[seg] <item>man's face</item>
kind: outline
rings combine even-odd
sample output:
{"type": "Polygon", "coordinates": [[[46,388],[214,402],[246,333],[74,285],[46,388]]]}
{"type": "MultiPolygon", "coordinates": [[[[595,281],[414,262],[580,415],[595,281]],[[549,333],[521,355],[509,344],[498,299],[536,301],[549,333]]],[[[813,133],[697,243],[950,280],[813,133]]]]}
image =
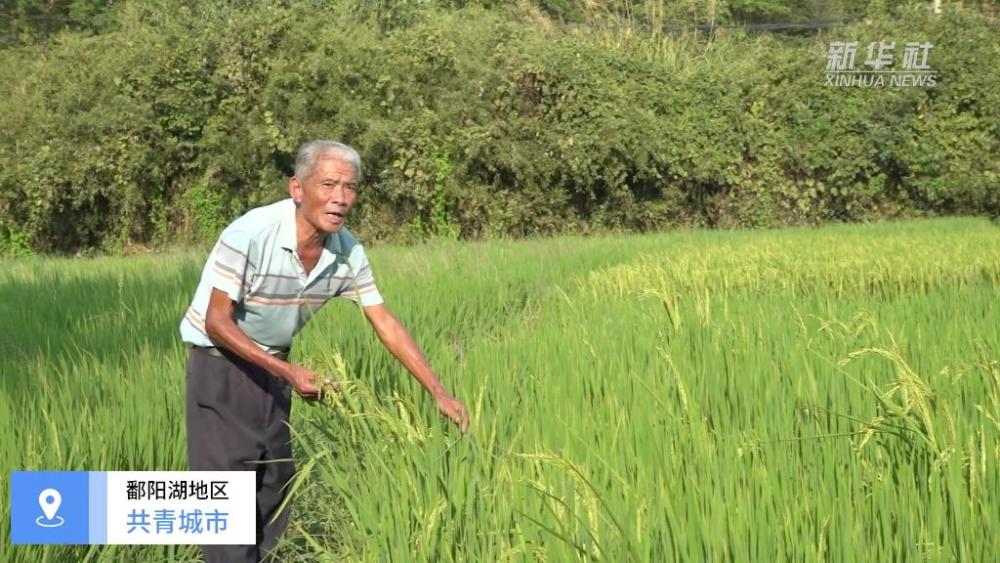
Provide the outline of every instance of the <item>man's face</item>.
{"type": "Polygon", "coordinates": [[[319,232],[328,234],[337,232],[344,224],[347,213],[354,203],[356,196],[356,175],[353,165],[346,161],[333,157],[319,157],[311,174],[307,179],[292,178],[289,185],[289,193],[299,205],[299,210],[304,219],[319,232]]]}

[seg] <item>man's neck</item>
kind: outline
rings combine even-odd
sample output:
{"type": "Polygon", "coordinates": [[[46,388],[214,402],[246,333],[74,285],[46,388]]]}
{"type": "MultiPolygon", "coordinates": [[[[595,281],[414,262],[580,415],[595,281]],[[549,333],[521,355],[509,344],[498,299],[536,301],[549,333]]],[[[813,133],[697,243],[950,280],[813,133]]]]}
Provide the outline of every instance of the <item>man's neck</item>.
{"type": "Polygon", "coordinates": [[[313,228],[302,216],[300,212],[296,209],[296,236],[298,248],[302,250],[313,250],[318,248],[322,248],[328,235],[313,228]]]}

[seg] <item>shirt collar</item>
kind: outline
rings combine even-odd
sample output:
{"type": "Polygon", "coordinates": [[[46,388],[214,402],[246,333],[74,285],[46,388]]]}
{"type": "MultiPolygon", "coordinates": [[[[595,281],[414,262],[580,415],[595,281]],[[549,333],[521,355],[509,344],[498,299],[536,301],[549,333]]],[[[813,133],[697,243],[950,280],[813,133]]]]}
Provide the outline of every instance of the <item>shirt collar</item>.
{"type": "Polygon", "coordinates": [[[329,234],[326,238],[324,244],[324,251],[329,252],[335,257],[341,256],[343,251],[342,249],[341,234],[343,230],[343,226],[335,233],[329,234]]]}
{"type": "Polygon", "coordinates": [[[282,213],[280,226],[279,243],[281,247],[296,253],[297,247],[297,230],[295,217],[296,209],[294,201],[290,198],[286,200],[288,210],[282,213]]]}

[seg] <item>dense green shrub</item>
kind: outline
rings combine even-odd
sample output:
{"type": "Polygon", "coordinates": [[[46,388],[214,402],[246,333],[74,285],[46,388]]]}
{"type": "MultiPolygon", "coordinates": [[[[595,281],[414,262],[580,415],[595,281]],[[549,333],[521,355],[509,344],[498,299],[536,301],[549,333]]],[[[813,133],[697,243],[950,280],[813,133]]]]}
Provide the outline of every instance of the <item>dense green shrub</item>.
{"type": "Polygon", "coordinates": [[[943,213],[997,213],[1000,178],[1000,75],[997,25],[981,16],[953,11],[940,18],[928,17],[925,6],[894,17],[810,37],[760,36],[731,32],[711,38],[650,36],[546,25],[503,9],[436,10],[427,2],[393,3],[389,12],[373,4],[249,2],[234,7],[194,1],[128,3],[117,9],[114,30],[95,35],[58,33],[49,44],[0,50],[0,241],[3,248],[63,251],[214,237],[220,226],[250,207],[283,197],[297,144],[311,137],[339,138],[356,146],[365,158],[364,180],[353,224],[367,240],[514,236],[600,229],[654,229],[680,225],[751,227],[943,213]],[[859,41],[859,64],[869,41],[930,41],[936,45],[929,62],[940,74],[937,87],[876,89],[824,86],[827,43],[836,40],[859,41]]]}

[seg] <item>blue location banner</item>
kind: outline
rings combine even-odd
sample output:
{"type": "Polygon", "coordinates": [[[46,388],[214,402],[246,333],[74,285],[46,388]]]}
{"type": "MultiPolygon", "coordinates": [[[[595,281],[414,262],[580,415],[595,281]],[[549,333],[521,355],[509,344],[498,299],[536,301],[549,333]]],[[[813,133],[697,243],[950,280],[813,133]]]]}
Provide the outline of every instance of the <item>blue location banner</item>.
{"type": "Polygon", "coordinates": [[[41,472],[12,472],[10,484],[11,513],[11,538],[13,544],[90,544],[89,527],[89,472],[41,472]]]}
{"type": "Polygon", "coordinates": [[[11,540],[13,544],[254,544],[256,540],[255,471],[172,471],[106,472],[15,471],[11,473],[10,488],[11,540]]]}

